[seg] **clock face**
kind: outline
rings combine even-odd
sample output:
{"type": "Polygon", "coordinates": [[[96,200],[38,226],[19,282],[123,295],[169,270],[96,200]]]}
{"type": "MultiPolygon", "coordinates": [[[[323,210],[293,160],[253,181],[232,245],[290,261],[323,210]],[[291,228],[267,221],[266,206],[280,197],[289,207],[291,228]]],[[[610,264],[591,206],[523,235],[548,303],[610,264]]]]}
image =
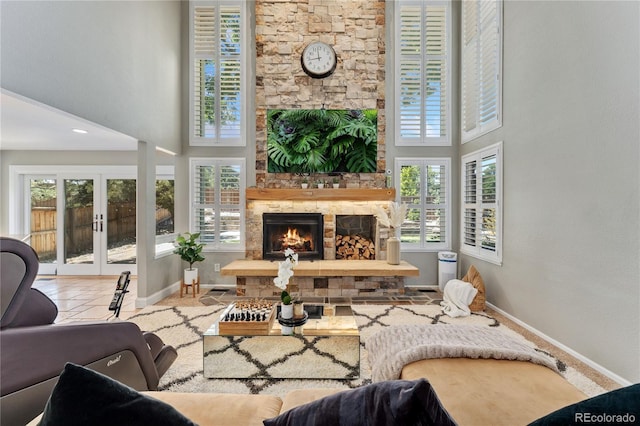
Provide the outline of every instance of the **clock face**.
{"type": "Polygon", "coordinates": [[[322,42],[313,42],[305,47],[302,54],[301,61],[303,70],[310,76],[314,78],[323,78],[332,74],[336,67],[336,53],[330,45],[322,42]]]}

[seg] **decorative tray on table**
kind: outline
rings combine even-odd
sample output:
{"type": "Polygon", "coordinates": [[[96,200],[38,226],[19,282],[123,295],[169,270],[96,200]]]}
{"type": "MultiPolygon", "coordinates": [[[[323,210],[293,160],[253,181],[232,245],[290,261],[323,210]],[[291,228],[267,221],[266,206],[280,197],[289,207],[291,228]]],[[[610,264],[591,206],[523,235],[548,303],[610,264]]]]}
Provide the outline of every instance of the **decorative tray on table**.
{"type": "Polygon", "coordinates": [[[268,335],[271,327],[275,318],[275,308],[273,304],[264,300],[252,299],[254,300],[237,301],[226,308],[221,315],[218,325],[220,335],[268,335]]]}
{"type": "Polygon", "coordinates": [[[277,317],[278,321],[282,326],[295,327],[302,326],[308,321],[309,315],[305,309],[302,317],[282,318],[280,312],[278,313],[277,317]]]}

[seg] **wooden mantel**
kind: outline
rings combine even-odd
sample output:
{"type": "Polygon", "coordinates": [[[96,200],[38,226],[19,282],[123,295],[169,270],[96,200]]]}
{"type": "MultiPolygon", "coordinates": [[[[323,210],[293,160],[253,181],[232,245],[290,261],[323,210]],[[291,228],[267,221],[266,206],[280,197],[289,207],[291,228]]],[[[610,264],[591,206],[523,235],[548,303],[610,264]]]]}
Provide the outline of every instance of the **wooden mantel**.
{"type": "MultiPolygon", "coordinates": [[[[300,261],[295,268],[295,276],[316,277],[375,276],[379,277],[390,276],[419,276],[419,269],[405,261],[401,261],[399,265],[392,265],[382,260],[317,260],[315,261],[300,261]]],[[[228,276],[258,276],[275,277],[278,273],[279,263],[275,261],[261,260],[236,260],[221,268],[221,275],[228,276]]]]}
{"type": "Polygon", "coordinates": [[[311,200],[334,201],[342,200],[355,201],[395,201],[395,188],[386,188],[382,189],[370,188],[325,188],[321,189],[315,188],[306,189],[290,188],[260,188],[252,187],[246,189],[246,200],[261,200],[265,201],[276,200],[297,200],[306,201],[311,200]]]}

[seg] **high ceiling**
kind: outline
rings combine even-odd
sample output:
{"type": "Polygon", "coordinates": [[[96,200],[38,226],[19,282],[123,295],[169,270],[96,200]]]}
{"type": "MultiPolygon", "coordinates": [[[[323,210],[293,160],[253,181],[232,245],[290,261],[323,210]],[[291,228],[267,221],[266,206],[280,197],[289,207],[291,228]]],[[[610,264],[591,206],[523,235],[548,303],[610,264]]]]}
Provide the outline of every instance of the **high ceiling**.
{"type": "Polygon", "coordinates": [[[133,151],[137,150],[137,139],[96,124],[33,100],[2,89],[0,101],[0,150],[56,150],[87,151],[102,150],[133,151]],[[87,133],[78,133],[76,129],[87,133]]]}

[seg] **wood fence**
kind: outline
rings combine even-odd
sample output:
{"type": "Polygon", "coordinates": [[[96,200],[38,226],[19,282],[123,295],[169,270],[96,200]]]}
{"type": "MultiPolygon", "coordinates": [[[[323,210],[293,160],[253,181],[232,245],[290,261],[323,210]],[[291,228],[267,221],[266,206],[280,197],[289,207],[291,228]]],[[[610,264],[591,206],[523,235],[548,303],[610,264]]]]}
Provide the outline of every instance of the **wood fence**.
{"type": "MultiPolygon", "coordinates": [[[[100,219],[95,219],[93,213],[93,206],[86,207],[70,208],[65,210],[65,244],[67,257],[89,252],[93,250],[93,232],[100,231],[100,219]]],[[[57,212],[54,199],[53,206],[33,206],[31,213],[31,245],[43,260],[56,256],[56,223],[57,212]]],[[[108,246],[122,242],[135,242],[136,234],[136,202],[109,204],[107,212],[108,223],[102,222],[102,230],[108,231],[107,240],[108,246]]]]}

